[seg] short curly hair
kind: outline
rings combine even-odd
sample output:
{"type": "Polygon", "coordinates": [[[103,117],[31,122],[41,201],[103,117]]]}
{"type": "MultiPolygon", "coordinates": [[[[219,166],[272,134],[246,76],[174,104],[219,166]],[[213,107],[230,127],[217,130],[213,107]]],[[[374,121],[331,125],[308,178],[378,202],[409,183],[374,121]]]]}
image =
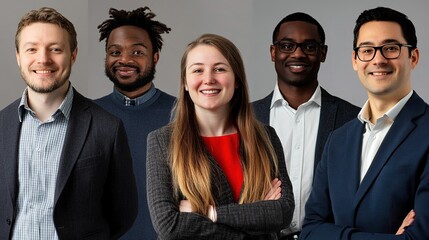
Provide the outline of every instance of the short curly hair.
{"type": "Polygon", "coordinates": [[[131,11],[122,10],[118,10],[114,8],[110,8],[109,11],[110,18],[101,23],[98,27],[100,34],[99,42],[106,39],[106,50],[107,48],[107,43],[111,32],[115,29],[122,26],[127,25],[135,26],[143,29],[147,31],[152,43],[154,53],[162,50],[163,40],[160,34],[168,33],[172,30],[164,24],[158,21],[154,21],[153,19],[156,15],[147,7],[141,7],[131,11]]]}

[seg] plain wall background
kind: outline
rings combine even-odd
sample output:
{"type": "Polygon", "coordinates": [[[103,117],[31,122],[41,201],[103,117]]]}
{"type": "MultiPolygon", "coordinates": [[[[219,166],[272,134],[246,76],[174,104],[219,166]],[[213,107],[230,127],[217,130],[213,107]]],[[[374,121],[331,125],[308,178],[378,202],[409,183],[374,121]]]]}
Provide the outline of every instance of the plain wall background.
{"type": "Polygon", "coordinates": [[[416,26],[420,59],[419,64],[412,74],[413,87],[419,95],[429,102],[429,84],[427,84],[429,61],[429,36],[427,11],[429,7],[429,0],[414,0],[406,2],[402,0],[362,0],[358,1],[346,0],[326,0],[322,1],[308,0],[181,0],[75,0],[71,1],[47,0],[26,1],[22,0],[3,0],[0,10],[1,70],[0,109],[21,96],[25,85],[19,73],[15,55],[14,38],[19,20],[27,11],[45,6],[54,7],[74,24],[78,34],[78,57],[72,71],[71,80],[74,87],[88,98],[98,98],[111,92],[113,86],[104,74],[104,42],[99,42],[98,25],[108,17],[108,11],[110,7],[129,10],[148,5],[156,15],[155,19],[164,23],[173,30],[169,34],[163,34],[164,43],[156,69],[157,73],[154,82],[157,87],[173,95],[177,95],[179,83],[179,67],[182,54],[187,44],[203,33],[214,33],[222,35],[233,41],[240,50],[244,60],[252,100],[260,99],[270,93],[275,85],[276,77],[273,64],[270,59],[269,50],[272,32],[275,26],[284,16],[297,11],[306,12],[318,20],[326,31],[326,43],[329,47],[327,61],[322,63],[318,82],[331,93],[347,100],[361,107],[366,99],[366,93],[352,68],[351,61],[353,30],[356,18],[363,10],[379,6],[391,7],[406,14],[416,26]]]}

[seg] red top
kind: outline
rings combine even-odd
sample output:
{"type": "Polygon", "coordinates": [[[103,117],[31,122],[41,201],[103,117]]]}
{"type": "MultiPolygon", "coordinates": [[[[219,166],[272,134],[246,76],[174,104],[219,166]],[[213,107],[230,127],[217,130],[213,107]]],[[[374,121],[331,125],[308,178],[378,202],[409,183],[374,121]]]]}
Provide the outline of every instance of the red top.
{"type": "Polygon", "coordinates": [[[229,134],[231,135],[208,137],[202,137],[203,142],[209,151],[216,160],[219,165],[225,174],[228,181],[232,190],[235,202],[238,202],[240,195],[243,182],[243,175],[242,168],[240,160],[240,155],[239,151],[240,147],[239,133],[229,134]]]}

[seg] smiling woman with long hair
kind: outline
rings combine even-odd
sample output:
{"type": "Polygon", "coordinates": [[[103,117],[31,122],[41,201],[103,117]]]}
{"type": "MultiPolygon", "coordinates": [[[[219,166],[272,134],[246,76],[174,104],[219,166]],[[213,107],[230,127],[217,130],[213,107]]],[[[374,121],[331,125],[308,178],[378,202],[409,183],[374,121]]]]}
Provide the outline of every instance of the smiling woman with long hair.
{"type": "Polygon", "coordinates": [[[272,127],[265,126],[256,120],[249,102],[248,89],[243,62],[238,49],[233,43],[224,37],[212,34],[205,34],[188,45],[182,58],[180,90],[173,121],[167,126],[153,132],[148,136],[147,176],[148,202],[152,221],[160,239],[276,239],[276,232],[284,228],[290,223],[294,207],[292,188],[286,169],[281,143],[272,127]]]}

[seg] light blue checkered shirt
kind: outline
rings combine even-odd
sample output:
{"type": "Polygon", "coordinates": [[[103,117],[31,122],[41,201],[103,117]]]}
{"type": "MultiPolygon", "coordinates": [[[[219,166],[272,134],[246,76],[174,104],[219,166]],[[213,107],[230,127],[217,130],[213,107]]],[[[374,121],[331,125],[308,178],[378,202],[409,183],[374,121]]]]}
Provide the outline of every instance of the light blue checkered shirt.
{"type": "Polygon", "coordinates": [[[57,240],[58,238],[53,220],[54,196],[59,163],[73,100],[73,91],[71,85],[66,96],[59,108],[51,117],[48,121],[42,122],[37,118],[35,114],[29,107],[27,101],[27,88],[24,92],[18,110],[19,117],[22,124],[19,148],[18,177],[19,183],[19,190],[17,204],[17,215],[12,234],[12,240],[52,239],[57,240]]]}

